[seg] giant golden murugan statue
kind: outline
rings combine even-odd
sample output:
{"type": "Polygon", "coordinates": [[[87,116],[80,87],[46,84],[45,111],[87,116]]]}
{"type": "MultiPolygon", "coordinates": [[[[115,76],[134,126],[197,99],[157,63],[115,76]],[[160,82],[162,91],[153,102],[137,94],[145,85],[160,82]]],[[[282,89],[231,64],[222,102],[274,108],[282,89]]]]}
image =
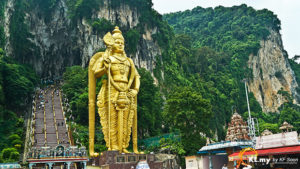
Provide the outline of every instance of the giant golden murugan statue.
{"type": "Polygon", "coordinates": [[[107,75],[107,80],[102,80],[102,86],[97,98],[97,105],[105,141],[109,151],[116,151],[127,153],[129,152],[125,149],[129,146],[131,131],[132,129],[133,150],[135,153],[139,153],[137,147],[137,95],[140,85],[140,77],[132,60],[126,56],[124,49],[124,38],[118,27],[115,27],[112,33],[108,32],[103,39],[107,48],[104,52],[98,52],[90,59],[89,68],[89,152],[92,157],[96,156],[99,154],[94,152],[95,121],[96,78],[99,78],[105,74],[107,75]]]}

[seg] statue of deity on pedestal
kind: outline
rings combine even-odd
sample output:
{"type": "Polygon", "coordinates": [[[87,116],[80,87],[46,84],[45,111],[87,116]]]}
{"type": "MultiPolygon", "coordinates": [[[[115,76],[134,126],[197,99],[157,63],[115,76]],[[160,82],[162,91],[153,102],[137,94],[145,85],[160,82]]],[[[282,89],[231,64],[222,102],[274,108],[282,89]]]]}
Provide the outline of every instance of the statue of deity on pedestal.
{"type": "Polygon", "coordinates": [[[88,74],[89,72],[89,152],[91,157],[97,156],[98,154],[94,152],[95,121],[95,103],[97,103],[98,113],[100,117],[100,121],[106,144],[108,151],[118,151],[121,153],[130,153],[127,149],[129,145],[130,137],[132,134],[133,149],[134,153],[139,153],[137,147],[137,95],[140,85],[140,77],[132,60],[126,56],[124,48],[124,38],[118,27],[115,27],[112,33],[108,32],[103,38],[106,48],[105,52],[97,52],[90,60],[88,74]],[[106,74],[107,78],[102,80],[102,85],[96,101],[96,80],[106,74]]]}

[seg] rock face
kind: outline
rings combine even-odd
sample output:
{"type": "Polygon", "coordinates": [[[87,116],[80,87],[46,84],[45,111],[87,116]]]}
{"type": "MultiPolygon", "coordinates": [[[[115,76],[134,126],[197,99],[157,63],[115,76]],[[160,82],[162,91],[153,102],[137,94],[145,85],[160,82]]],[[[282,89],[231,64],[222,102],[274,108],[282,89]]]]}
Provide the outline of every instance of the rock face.
{"type": "Polygon", "coordinates": [[[296,90],[298,86],[295,78],[294,73],[290,66],[283,48],[281,36],[278,32],[271,30],[271,33],[266,40],[261,40],[260,44],[261,48],[259,50],[257,56],[251,55],[249,58],[248,64],[249,68],[253,70],[253,80],[248,82],[248,88],[254,95],[257,100],[261,106],[264,112],[276,112],[278,108],[282,104],[287,101],[281,94],[277,94],[279,90],[283,90],[288,92],[295,98],[293,103],[298,103],[299,95],[296,90]]]}
{"type": "Polygon", "coordinates": [[[6,54],[10,56],[12,54],[12,50],[10,40],[9,42],[10,35],[9,26],[12,12],[14,11],[14,1],[8,1],[6,4],[4,12],[4,19],[3,26],[6,39],[6,41],[5,48],[4,48],[6,52],[6,54]]]}
{"type": "MultiPolygon", "coordinates": [[[[36,47],[35,52],[37,54],[29,58],[24,62],[31,64],[39,75],[42,77],[52,77],[61,75],[67,66],[78,65],[87,66],[90,57],[101,48],[105,48],[102,35],[100,35],[93,31],[92,26],[88,23],[86,19],[78,19],[76,23],[72,23],[70,18],[68,15],[68,7],[66,4],[66,0],[58,0],[55,7],[46,20],[44,14],[39,7],[26,11],[25,22],[29,27],[29,31],[34,36],[30,40],[36,47]]],[[[140,15],[137,10],[125,4],[123,4],[119,7],[112,9],[109,4],[110,0],[104,0],[98,11],[94,11],[92,18],[104,18],[114,23],[118,23],[118,26],[129,28],[135,27],[139,22],[140,15]]],[[[133,59],[137,67],[143,67],[152,72],[155,64],[155,57],[161,55],[161,52],[157,44],[151,37],[151,35],[156,33],[157,29],[150,29],[145,26],[145,33],[139,40],[136,53],[128,56],[133,59]]],[[[14,11],[13,8],[14,0],[7,0],[5,15],[5,28],[7,43],[5,50],[7,54],[14,57],[14,50],[10,47],[9,36],[9,19],[14,11]]]]}

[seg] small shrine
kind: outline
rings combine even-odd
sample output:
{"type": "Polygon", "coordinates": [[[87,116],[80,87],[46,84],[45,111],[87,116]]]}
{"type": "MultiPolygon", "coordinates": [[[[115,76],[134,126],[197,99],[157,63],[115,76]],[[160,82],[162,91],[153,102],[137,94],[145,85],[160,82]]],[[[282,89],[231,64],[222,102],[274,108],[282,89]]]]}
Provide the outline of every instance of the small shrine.
{"type": "Polygon", "coordinates": [[[236,112],[232,115],[231,120],[231,121],[232,122],[228,123],[228,128],[225,141],[231,141],[246,140],[250,140],[250,137],[248,135],[248,129],[247,122],[243,121],[242,117],[236,112]]]}
{"type": "Polygon", "coordinates": [[[293,126],[288,123],[285,121],[284,122],[282,125],[279,129],[283,131],[284,132],[289,132],[289,129],[291,131],[293,127],[293,126]]]}
{"type": "Polygon", "coordinates": [[[262,136],[266,136],[274,134],[270,131],[271,130],[266,129],[261,133],[262,136]]]}

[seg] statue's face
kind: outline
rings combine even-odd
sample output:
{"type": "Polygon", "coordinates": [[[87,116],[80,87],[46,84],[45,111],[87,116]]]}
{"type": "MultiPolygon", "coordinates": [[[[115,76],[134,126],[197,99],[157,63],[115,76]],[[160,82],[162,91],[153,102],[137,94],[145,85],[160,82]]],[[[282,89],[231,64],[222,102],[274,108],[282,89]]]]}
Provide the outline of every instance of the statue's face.
{"type": "Polygon", "coordinates": [[[114,44],[113,47],[113,51],[117,53],[123,53],[124,49],[124,40],[120,39],[116,39],[114,44]]]}

